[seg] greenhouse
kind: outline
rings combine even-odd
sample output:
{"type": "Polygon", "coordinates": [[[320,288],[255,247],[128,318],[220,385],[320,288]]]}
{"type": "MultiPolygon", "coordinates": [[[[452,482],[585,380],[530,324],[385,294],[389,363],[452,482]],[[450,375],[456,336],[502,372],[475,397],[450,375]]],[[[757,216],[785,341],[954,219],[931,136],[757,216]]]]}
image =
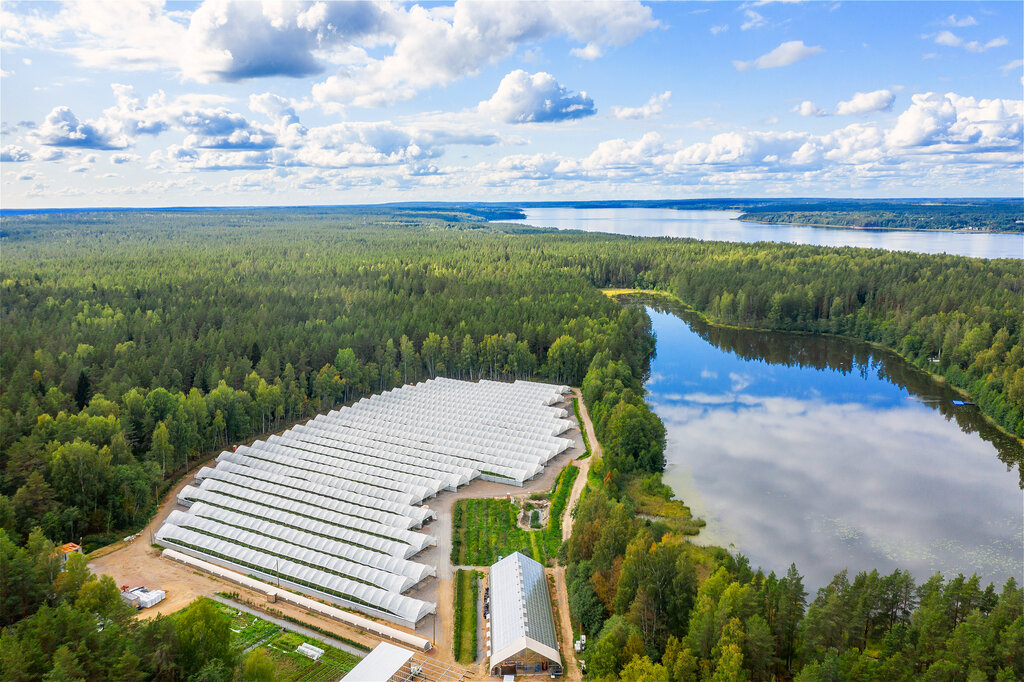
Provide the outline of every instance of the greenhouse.
{"type": "Polygon", "coordinates": [[[365,613],[412,626],[437,606],[406,594],[437,573],[435,568],[414,558],[437,540],[419,529],[436,516],[421,503],[446,490],[455,490],[477,478],[519,485],[543,472],[545,464],[574,443],[561,435],[575,426],[562,406],[568,387],[531,383],[470,382],[436,379],[382,393],[317,417],[284,433],[221,453],[213,467],[203,467],[176,497],[182,508],[171,513],[155,537],[160,544],[181,553],[365,613]]]}
{"type": "Polygon", "coordinates": [[[491,599],[491,614],[488,622],[490,627],[487,645],[491,675],[547,675],[549,671],[561,670],[561,662],[551,606],[548,584],[541,564],[517,551],[491,566],[488,577],[491,599]]]}

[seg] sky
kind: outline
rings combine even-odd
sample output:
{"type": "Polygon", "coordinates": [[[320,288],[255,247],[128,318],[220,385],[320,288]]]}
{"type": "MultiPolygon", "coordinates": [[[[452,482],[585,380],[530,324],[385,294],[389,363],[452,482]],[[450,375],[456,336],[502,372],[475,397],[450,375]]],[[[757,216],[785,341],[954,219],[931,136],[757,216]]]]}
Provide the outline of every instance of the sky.
{"type": "Polygon", "coordinates": [[[738,197],[877,197],[1022,196],[1024,192],[1024,43],[1024,3],[1014,2],[556,2],[377,3],[270,0],[5,2],[0,7],[0,204],[3,208],[342,204],[402,201],[492,201],[738,197]]]}

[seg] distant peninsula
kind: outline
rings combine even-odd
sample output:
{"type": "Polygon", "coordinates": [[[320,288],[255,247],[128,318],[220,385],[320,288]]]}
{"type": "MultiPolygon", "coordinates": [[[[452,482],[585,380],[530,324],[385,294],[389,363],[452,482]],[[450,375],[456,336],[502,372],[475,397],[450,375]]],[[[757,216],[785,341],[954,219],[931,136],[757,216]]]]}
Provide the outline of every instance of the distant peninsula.
{"type": "Polygon", "coordinates": [[[902,230],[931,230],[997,232],[1024,232],[1024,198],[972,198],[850,199],[796,198],[782,199],[741,198],[713,198],[678,200],[604,200],[525,202],[406,203],[392,205],[399,208],[428,210],[447,209],[489,220],[524,219],[523,208],[567,208],[592,209],[637,208],[691,210],[730,210],[740,212],[739,220],[768,224],[817,226],[838,228],[902,230]]]}

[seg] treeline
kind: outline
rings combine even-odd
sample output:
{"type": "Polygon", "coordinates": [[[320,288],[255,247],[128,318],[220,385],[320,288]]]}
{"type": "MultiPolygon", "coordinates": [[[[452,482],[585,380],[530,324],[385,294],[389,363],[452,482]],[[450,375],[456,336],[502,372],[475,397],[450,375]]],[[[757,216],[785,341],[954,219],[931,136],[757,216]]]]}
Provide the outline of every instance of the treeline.
{"type": "MultiPolygon", "coordinates": [[[[659,417],[651,411],[643,399],[645,392],[642,385],[643,376],[636,375],[627,364],[596,357],[583,381],[582,394],[594,424],[595,434],[604,446],[604,456],[596,470],[607,469],[611,479],[618,479],[620,474],[645,473],[661,473],[665,468],[664,449],[666,442],[666,431],[659,417]]],[[[653,353],[653,343],[648,342],[649,352],[653,353]]],[[[653,340],[649,330],[646,339],[653,340]]]]}
{"type": "Polygon", "coordinates": [[[569,604],[574,619],[588,636],[587,669],[591,679],[676,682],[715,680],[1015,680],[1024,678],[1024,595],[1012,577],[998,593],[992,585],[983,586],[977,576],[947,580],[938,574],[919,586],[908,573],[898,570],[887,576],[865,571],[850,579],[844,570],[808,602],[801,574],[792,565],[784,577],[752,570],[746,560],[719,550],[698,547],[671,533],[665,523],[639,520],[627,494],[614,500],[601,484],[591,488],[580,503],[568,549],[569,604]]]}
{"type": "Polygon", "coordinates": [[[87,680],[109,680],[113,682],[137,682],[144,680],[227,682],[235,678],[237,655],[231,645],[230,619],[205,599],[195,602],[186,610],[173,616],[142,620],[134,618],[135,610],[121,598],[121,591],[111,577],[92,574],[81,554],[71,554],[64,572],[54,546],[38,528],[30,534],[23,548],[15,545],[4,531],[0,529],[0,624],[5,626],[0,634],[0,676],[6,682],[83,682],[87,680]]]}
{"type": "Polygon", "coordinates": [[[997,232],[1021,232],[1024,227],[1020,222],[1024,216],[1021,206],[1017,204],[1008,206],[987,206],[917,205],[908,207],[868,210],[859,209],[837,210],[762,210],[746,212],[740,216],[740,220],[772,224],[798,224],[843,227],[860,227],[886,229],[941,230],[973,230],[997,232]]]}

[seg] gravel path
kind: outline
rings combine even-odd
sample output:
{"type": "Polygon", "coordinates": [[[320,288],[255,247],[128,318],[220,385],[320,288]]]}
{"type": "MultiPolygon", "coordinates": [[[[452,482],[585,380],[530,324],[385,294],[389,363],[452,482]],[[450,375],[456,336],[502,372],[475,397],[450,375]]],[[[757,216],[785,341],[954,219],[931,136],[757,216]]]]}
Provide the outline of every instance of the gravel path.
{"type": "Polygon", "coordinates": [[[586,484],[590,466],[593,460],[603,456],[603,452],[594,432],[593,425],[579,389],[574,388],[573,393],[578,400],[580,413],[583,423],[580,427],[586,429],[587,438],[591,449],[591,456],[574,462],[580,469],[564,511],[562,520],[563,540],[568,539],[571,535],[574,521],[574,517],[572,514],[586,484]]]}
{"type": "MultiPolygon", "coordinates": [[[[571,536],[574,520],[573,512],[586,484],[591,463],[594,459],[602,456],[603,452],[594,432],[593,425],[579,389],[572,389],[579,402],[580,416],[582,420],[581,428],[585,428],[591,451],[590,457],[574,462],[580,469],[562,517],[563,541],[571,536]]],[[[570,615],[564,565],[553,569],[558,607],[560,639],[564,664],[564,679],[574,682],[581,680],[582,676],[578,665],[573,646],[573,633],[570,615]]]]}

